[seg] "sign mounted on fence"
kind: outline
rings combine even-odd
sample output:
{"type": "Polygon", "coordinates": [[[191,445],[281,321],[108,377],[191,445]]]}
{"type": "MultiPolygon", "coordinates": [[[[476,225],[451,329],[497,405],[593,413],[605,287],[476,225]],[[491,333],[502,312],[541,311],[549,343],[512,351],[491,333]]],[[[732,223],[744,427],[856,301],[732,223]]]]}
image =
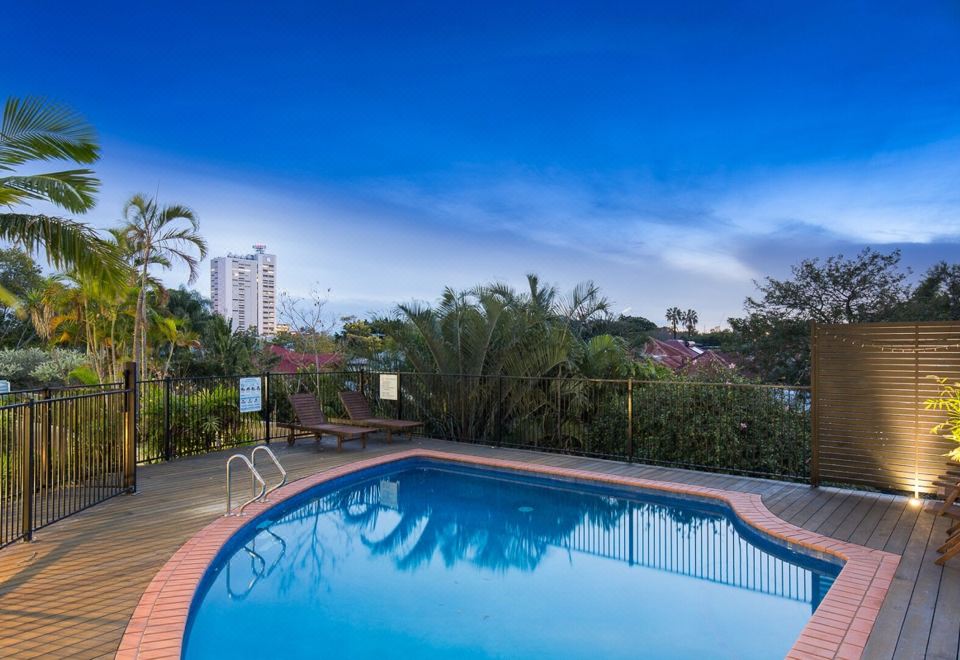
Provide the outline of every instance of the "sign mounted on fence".
{"type": "Polygon", "coordinates": [[[246,377],[239,379],[239,409],[241,413],[256,412],[262,409],[261,377],[246,377]]]}
{"type": "Polygon", "coordinates": [[[6,380],[0,380],[0,394],[8,394],[11,392],[11,388],[10,381],[6,380]]]}
{"type": "Polygon", "coordinates": [[[379,389],[380,399],[385,400],[398,400],[398,386],[399,376],[396,374],[380,374],[379,379],[379,389]]]}

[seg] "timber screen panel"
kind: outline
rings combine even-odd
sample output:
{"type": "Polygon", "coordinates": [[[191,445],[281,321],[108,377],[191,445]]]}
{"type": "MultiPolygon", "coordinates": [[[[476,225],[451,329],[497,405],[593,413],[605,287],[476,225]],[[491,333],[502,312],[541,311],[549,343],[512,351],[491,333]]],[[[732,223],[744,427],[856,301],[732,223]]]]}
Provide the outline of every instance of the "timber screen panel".
{"type": "Polygon", "coordinates": [[[839,325],[815,325],[813,329],[814,445],[817,453],[821,481],[858,485],[914,493],[933,493],[937,490],[933,483],[944,470],[945,454],[954,447],[946,438],[931,433],[931,428],[944,419],[943,412],[924,410],[924,401],[937,395],[939,386],[934,376],[960,382],[960,322],[930,322],[926,323],[886,323],[839,325]]]}

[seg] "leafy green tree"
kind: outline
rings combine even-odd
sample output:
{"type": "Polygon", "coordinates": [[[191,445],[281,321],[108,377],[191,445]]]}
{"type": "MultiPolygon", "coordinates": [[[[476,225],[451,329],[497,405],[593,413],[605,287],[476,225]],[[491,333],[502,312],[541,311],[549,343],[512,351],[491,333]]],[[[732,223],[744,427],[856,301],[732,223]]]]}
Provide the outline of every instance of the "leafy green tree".
{"type": "Polygon", "coordinates": [[[166,312],[173,317],[183,319],[187,321],[191,330],[202,333],[206,324],[210,322],[214,315],[211,308],[211,302],[195,290],[182,286],[167,291],[166,312]]]}
{"type": "Polygon", "coordinates": [[[194,375],[205,375],[211,373],[204,361],[204,352],[196,349],[202,347],[204,337],[208,336],[208,325],[224,320],[211,312],[211,302],[196,291],[182,286],[176,289],[168,290],[164,309],[155,314],[156,322],[167,326],[159,331],[167,339],[167,345],[163,348],[161,357],[165,365],[163,373],[183,376],[194,375]],[[170,321],[176,325],[176,333],[171,334],[170,321]],[[172,346],[168,340],[174,339],[172,346]]]}
{"type": "Polygon", "coordinates": [[[341,318],[341,330],[335,336],[340,348],[348,357],[357,357],[372,360],[388,347],[386,339],[382,334],[375,331],[374,325],[364,319],[360,319],[355,316],[346,316],[341,318]]]}
{"type": "Polygon", "coordinates": [[[588,324],[582,336],[585,340],[596,336],[606,334],[622,338],[628,348],[635,350],[641,349],[650,336],[651,332],[656,330],[658,326],[647,318],[636,316],[628,316],[622,314],[614,318],[600,319],[588,324]]]}
{"type": "Polygon", "coordinates": [[[867,248],[850,260],[840,255],[825,259],[808,259],[793,267],[791,279],[779,280],[769,277],[757,285],[760,295],[747,298],[744,304],[746,316],[728,320],[737,337],[734,348],[746,357],[747,368],[765,381],[800,384],[809,382],[810,359],[809,350],[809,325],[811,321],[829,324],[878,321],[896,318],[909,296],[907,278],[909,271],[900,270],[900,254],[898,250],[885,254],[867,248]]]}
{"type": "MultiPolygon", "coordinates": [[[[0,207],[12,208],[35,201],[44,201],[74,213],[83,213],[93,207],[99,183],[91,169],[79,168],[40,173],[16,171],[22,166],[44,161],[64,161],[87,165],[99,160],[100,150],[95,132],[87,122],[69,107],[33,97],[23,99],[7,98],[0,121],[0,207]]],[[[99,277],[117,278],[122,276],[123,264],[110,245],[86,224],[72,220],[44,215],[8,212],[0,214],[0,239],[16,243],[31,253],[42,247],[49,263],[59,269],[75,268],[99,277]]]]}
{"type": "Polygon", "coordinates": [[[845,259],[842,254],[824,259],[807,259],[792,267],[792,279],[780,280],[769,277],[757,284],[760,296],[747,298],[744,304],[747,314],[759,314],[777,319],[788,319],[829,324],[866,322],[889,318],[909,297],[909,287],[906,281],[910,271],[899,269],[901,255],[899,250],[886,254],[867,248],[851,259],[845,259]]]}
{"type": "Polygon", "coordinates": [[[909,300],[903,306],[899,315],[902,320],[929,321],[960,320],[960,264],[950,264],[939,262],[930,268],[912,292],[909,300]]]}
{"type": "Polygon", "coordinates": [[[276,357],[264,350],[264,345],[254,331],[234,331],[231,322],[218,315],[214,315],[206,325],[200,340],[203,359],[196,367],[204,371],[194,375],[216,375],[225,376],[256,373],[267,371],[274,367],[277,361],[276,357]]]}
{"type": "Polygon", "coordinates": [[[17,301],[22,301],[29,291],[40,287],[43,280],[41,269],[27,253],[17,248],[0,249],[0,286],[11,294],[14,299],[5,301],[0,297],[0,348],[20,348],[36,340],[36,335],[28,319],[17,313],[22,305],[17,301]]]}
{"type": "Polygon", "coordinates": [[[202,343],[206,363],[215,375],[225,375],[249,373],[253,370],[252,354],[255,337],[247,333],[233,331],[232,320],[228,321],[221,316],[215,315],[211,322],[206,325],[202,343]]]}

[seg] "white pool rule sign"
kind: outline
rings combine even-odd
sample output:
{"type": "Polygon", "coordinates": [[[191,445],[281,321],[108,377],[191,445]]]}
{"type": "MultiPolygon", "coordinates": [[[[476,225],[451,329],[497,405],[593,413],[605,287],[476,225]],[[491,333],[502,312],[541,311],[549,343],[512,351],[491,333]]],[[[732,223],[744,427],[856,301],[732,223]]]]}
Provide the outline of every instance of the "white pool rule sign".
{"type": "Polygon", "coordinates": [[[397,374],[380,374],[379,379],[379,387],[380,399],[385,400],[398,400],[398,381],[399,379],[397,374]]]}
{"type": "Polygon", "coordinates": [[[261,377],[247,377],[239,379],[239,408],[241,413],[254,412],[260,411],[262,407],[261,382],[261,377]]]}

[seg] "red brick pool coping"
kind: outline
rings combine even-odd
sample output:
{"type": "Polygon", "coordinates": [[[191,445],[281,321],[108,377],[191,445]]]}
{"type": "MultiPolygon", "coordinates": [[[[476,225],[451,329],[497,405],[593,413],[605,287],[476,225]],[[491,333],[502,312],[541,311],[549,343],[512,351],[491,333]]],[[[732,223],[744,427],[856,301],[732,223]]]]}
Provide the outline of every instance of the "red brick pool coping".
{"type": "Polygon", "coordinates": [[[203,529],[183,545],[158,572],[145,591],[127,626],[116,656],[117,660],[180,658],[191,601],[205,572],[217,553],[237,531],[259,514],[285,500],[321,483],[368,468],[411,458],[428,458],[631,487],[664,491],[676,494],[721,500],[730,506],[743,521],[766,535],[785,541],[790,547],[807,549],[837,557],[845,562],[843,569],[790,651],[787,658],[860,658],[899,563],[901,556],[829,538],[790,524],[777,517],[764,506],[759,495],[697,486],[604,474],[590,471],[463,455],[423,449],[413,449],[400,453],[359,461],[324,471],[288,484],[271,494],[269,502],[249,505],[246,516],[221,517],[203,529]]]}

